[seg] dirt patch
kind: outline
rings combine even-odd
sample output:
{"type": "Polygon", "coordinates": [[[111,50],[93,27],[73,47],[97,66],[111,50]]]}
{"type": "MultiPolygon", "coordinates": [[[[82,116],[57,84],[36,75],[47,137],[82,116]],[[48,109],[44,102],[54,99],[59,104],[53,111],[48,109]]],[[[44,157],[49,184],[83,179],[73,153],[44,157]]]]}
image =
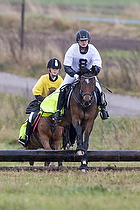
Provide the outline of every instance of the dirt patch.
{"type": "Polygon", "coordinates": [[[102,50],[107,49],[125,50],[134,51],[140,51],[140,41],[138,40],[131,40],[133,39],[126,40],[121,38],[115,37],[109,37],[108,39],[104,37],[105,38],[98,39],[95,37],[93,41],[97,48],[102,50]]]}

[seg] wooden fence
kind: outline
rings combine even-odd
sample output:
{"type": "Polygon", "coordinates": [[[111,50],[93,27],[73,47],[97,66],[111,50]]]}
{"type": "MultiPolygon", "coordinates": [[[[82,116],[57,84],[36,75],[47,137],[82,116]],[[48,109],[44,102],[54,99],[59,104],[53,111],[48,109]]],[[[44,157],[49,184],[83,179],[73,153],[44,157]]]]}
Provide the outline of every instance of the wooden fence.
{"type": "MultiPolygon", "coordinates": [[[[75,150],[69,151],[71,150],[65,150],[67,151],[61,150],[62,151],[54,150],[50,151],[46,150],[0,150],[0,162],[26,162],[30,161],[39,162],[43,162],[47,161],[54,162],[80,162],[81,160],[81,156],[77,155],[75,150]]],[[[87,153],[88,158],[88,162],[97,162],[101,161],[112,162],[112,161],[117,162],[123,161],[125,162],[136,161],[140,161],[140,150],[89,150],[87,153]]]]}

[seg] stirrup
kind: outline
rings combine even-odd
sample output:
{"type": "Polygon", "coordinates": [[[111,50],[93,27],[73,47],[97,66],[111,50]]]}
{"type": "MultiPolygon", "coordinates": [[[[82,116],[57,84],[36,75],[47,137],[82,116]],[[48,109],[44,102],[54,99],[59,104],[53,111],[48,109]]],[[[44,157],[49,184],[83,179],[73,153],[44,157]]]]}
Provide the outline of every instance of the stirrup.
{"type": "Polygon", "coordinates": [[[109,118],[109,115],[107,110],[105,109],[101,109],[100,116],[102,120],[105,120],[109,118]]]}
{"type": "Polygon", "coordinates": [[[27,147],[28,141],[28,136],[26,136],[25,139],[23,139],[19,138],[18,141],[20,143],[25,147],[27,147]],[[27,138],[27,139],[26,140],[26,138],[27,138]]]}
{"type": "Polygon", "coordinates": [[[56,121],[61,122],[61,118],[60,115],[61,111],[59,110],[57,110],[53,115],[52,120],[56,121]]]}

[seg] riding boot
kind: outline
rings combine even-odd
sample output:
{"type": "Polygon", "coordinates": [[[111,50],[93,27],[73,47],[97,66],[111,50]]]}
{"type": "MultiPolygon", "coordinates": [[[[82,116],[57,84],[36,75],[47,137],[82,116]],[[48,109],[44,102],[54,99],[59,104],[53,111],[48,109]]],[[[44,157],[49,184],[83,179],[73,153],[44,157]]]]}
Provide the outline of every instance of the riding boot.
{"type": "Polygon", "coordinates": [[[61,89],[60,90],[60,91],[57,104],[57,109],[55,113],[53,115],[53,120],[60,121],[61,121],[60,115],[61,111],[61,110],[64,106],[65,100],[65,88],[61,89]]]}
{"type": "Polygon", "coordinates": [[[25,147],[27,147],[30,137],[30,136],[32,132],[32,123],[28,121],[27,122],[26,131],[25,138],[23,139],[19,138],[18,142],[20,143],[25,147]]]}
{"type": "Polygon", "coordinates": [[[108,111],[106,109],[107,103],[105,99],[105,96],[103,92],[101,92],[100,95],[99,99],[100,98],[99,104],[101,104],[99,106],[101,119],[104,120],[108,119],[109,117],[108,111]]]}

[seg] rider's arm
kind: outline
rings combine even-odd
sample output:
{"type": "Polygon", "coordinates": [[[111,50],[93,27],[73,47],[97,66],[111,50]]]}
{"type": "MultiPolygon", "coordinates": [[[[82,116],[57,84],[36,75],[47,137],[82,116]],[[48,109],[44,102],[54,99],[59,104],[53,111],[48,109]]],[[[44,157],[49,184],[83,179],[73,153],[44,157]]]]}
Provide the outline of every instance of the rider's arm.
{"type": "Polygon", "coordinates": [[[35,99],[36,98],[38,102],[41,102],[46,98],[41,96],[41,95],[35,95],[35,99]]]}
{"type": "Polygon", "coordinates": [[[69,75],[69,76],[74,77],[75,73],[76,74],[78,73],[72,69],[71,66],[68,66],[64,65],[65,72],[69,75]]]}
{"type": "Polygon", "coordinates": [[[32,90],[34,96],[35,95],[40,95],[44,97],[45,97],[44,92],[44,87],[43,89],[44,85],[44,76],[41,76],[34,86],[32,90]]]}

